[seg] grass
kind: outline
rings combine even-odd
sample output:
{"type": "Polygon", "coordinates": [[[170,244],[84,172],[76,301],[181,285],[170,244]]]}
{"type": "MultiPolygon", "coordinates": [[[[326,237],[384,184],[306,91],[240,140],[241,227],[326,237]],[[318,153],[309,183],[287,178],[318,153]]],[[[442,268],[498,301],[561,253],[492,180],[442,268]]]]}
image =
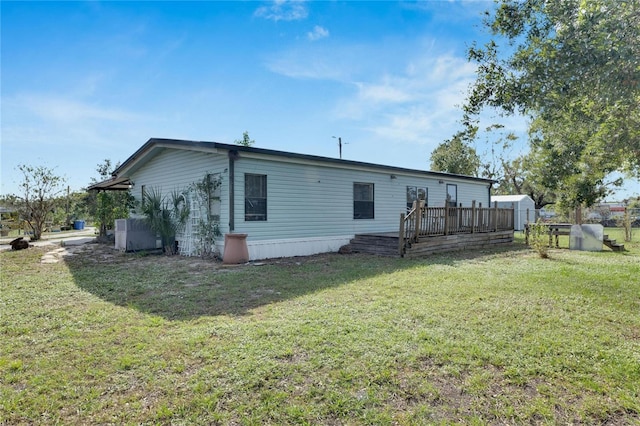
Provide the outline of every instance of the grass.
{"type": "Polygon", "coordinates": [[[640,424],[640,234],[635,234],[625,253],[590,253],[551,248],[550,259],[541,259],[523,245],[521,235],[511,249],[437,256],[419,261],[356,255],[328,255],[271,262],[264,265],[227,268],[202,260],[86,251],[57,264],[40,264],[41,249],[2,253],[0,301],[0,424],[404,424],[640,424]]]}

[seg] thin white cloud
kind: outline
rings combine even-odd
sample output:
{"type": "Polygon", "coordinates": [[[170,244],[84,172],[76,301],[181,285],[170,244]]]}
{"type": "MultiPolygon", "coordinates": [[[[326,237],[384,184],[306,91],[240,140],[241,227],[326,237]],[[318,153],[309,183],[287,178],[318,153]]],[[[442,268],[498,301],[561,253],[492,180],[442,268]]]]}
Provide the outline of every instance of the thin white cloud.
{"type": "Polygon", "coordinates": [[[23,94],[3,99],[3,105],[5,109],[3,120],[2,137],[4,146],[16,148],[26,143],[32,146],[43,146],[64,144],[74,146],[81,146],[88,141],[97,142],[106,146],[118,143],[118,139],[112,136],[116,133],[127,132],[150,120],[148,117],[121,109],[101,107],[77,100],[54,95],[34,94],[23,94]]]}
{"type": "Polygon", "coordinates": [[[435,118],[432,112],[419,106],[415,105],[409,108],[405,108],[382,115],[384,121],[379,125],[368,126],[365,128],[381,139],[396,142],[404,142],[421,143],[426,142],[425,136],[433,131],[435,118]]]}
{"type": "Polygon", "coordinates": [[[400,85],[396,85],[389,81],[381,81],[383,82],[371,83],[356,83],[358,90],[358,96],[363,102],[388,103],[390,104],[407,102],[413,99],[413,94],[407,91],[406,88],[400,85]]]}
{"type": "Polygon", "coordinates": [[[316,25],[313,29],[312,31],[307,33],[307,38],[308,36],[309,40],[314,41],[329,37],[329,31],[321,26],[316,25]]]}
{"type": "Polygon", "coordinates": [[[437,40],[425,39],[409,48],[402,39],[383,44],[345,45],[326,44],[301,47],[278,53],[269,59],[266,65],[271,71],[292,78],[326,80],[334,81],[351,88],[348,93],[336,102],[332,111],[333,119],[366,131],[373,140],[428,145],[426,149],[432,150],[435,146],[453,135],[459,127],[458,120],[463,116],[460,107],[464,104],[468,86],[474,81],[476,67],[463,57],[444,52],[439,49],[437,40]],[[384,71],[379,73],[382,64],[384,71]],[[414,54],[404,52],[419,52],[414,54]]]}
{"type": "Polygon", "coordinates": [[[305,44],[270,54],[264,61],[264,66],[272,72],[291,78],[304,79],[331,80],[351,84],[355,81],[361,81],[366,76],[370,74],[372,69],[378,68],[380,62],[379,57],[381,50],[379,46],[375,45],[354,43],[350,44],[320,43],[309,44],[305,44]]]}
{"type": "MultiPolygon", "coordinates": [[[[455,121],[460,117],[459,106],[464,102],[467,85],[473,80],[475,68],[464,59],[445,54],[437,57],[408,62],[404,72],[386,75],[368,82],[353,83],[356,89],[352,97],[343,99],[336,108],[335,113],[340,120],[354,120],[360,122],[363,127],[382,139],[414,143],[424,143],[433,139],[440,129],[444,129],[455,125],[455,121]]],[[[435,139],[442,140],[439,134],[435,139]]]]}
{"type": "Polygon", "coordinates": [[[324,44],[306,44],[302,47],[286,50],[273,55],[266,59],[264,64],[269,71],[288,77],[298,79],[333,80],[347,83],[351,81],[358,72],[364,68],[366,56],[361,53],[365,50],[351,46],[331,46],[324,44]]]}
{"type": "Polygon", "coordinates": [[[254,13],[255,16],[274,21],[292,21],[305,19],[308,15],[308,11],[306,6],[303,1],[299,1],[295,0],[291,1],[283,0],[277,0],[268,5],[259,7],[254,13]]]}
{"type": "Polygon", "coordinates": [[[9,193],[18,191],[16,184],[18,179],[13,166],[20,162],[47,162],[64,169],[65,174],[69,174],[69,183],[75,191],[88,184],[89,176],[95,175],[95,166],[101,158],[111,158],[117,161],[123,161],[130,150],[129,141],[140,141],[149,136],[155,122],[152,117],[117,108],[106,107],[90,103],[78,98],[55,94],[27,93],[3,98],[2,149],[2,185],[0,192],[9,193]]]}
{"type": "Polygon", "coordinates": [[[138,115],[119,109],[101,107],[72,99],[61,97],[43,95],[25,94],[6,100],[13,107],[27,111],[44,121],[65,123],[74,122],[79,122],[87,120],[130,121],[136,119],[138,115]]]}

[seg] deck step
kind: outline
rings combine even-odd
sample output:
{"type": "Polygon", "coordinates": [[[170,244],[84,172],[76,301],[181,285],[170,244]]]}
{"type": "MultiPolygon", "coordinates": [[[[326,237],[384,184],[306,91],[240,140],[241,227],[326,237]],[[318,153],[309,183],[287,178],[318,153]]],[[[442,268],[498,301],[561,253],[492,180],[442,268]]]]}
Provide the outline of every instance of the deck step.
{"type": "Polygon", "coordinates": [[[625,250],[624,245],[625,244],[616,243],[618,242],[614,239],[610,239],[608,235],[604,235],[603,238],[603,243],[613,251],[618,252],[623,251],[625,250]]]}
{"type": "Polygon", "coordinates": [[[350,240],[350,247],[353,252],[367,253],[385,256],[399,256],[398,247],[399,242],[397,236],[366,234],[359,234],[350,240]]]}

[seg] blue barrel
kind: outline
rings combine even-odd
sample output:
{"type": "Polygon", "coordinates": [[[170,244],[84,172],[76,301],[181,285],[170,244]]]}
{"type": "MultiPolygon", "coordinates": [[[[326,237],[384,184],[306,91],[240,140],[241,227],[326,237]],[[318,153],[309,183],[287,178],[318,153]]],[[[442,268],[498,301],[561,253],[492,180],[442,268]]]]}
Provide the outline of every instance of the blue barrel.
{"type": "Polygon", "coordinates": [[[85,221],[83,220],[77,220],[75,221],[74,222],[74,230],[82,230],[84,229],[85,221]]]}

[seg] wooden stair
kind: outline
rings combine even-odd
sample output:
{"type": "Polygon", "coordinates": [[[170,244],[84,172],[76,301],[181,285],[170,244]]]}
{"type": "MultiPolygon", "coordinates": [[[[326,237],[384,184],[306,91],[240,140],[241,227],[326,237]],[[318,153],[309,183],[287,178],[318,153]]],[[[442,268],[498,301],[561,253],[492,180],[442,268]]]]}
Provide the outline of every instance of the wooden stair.
{"type": "Polygon", "coordinates": [[[399,242],[397,234],[385,233],[379,234],[357,234],[354,238],[350,240],[350,247],[353,252],[367,253],[370,254],[386,256],[399,256],[399,250],[398,246],[399,242]]]}
{"type": "Polygon", "coordinates": [[[610,239],[608,235],[604,234],[606,235],[603,235],[603,244],[609,247],[612,251],[617,252],[625,251],[624,244],[616,243],[618,242],[614,239],[610,239]]]}

